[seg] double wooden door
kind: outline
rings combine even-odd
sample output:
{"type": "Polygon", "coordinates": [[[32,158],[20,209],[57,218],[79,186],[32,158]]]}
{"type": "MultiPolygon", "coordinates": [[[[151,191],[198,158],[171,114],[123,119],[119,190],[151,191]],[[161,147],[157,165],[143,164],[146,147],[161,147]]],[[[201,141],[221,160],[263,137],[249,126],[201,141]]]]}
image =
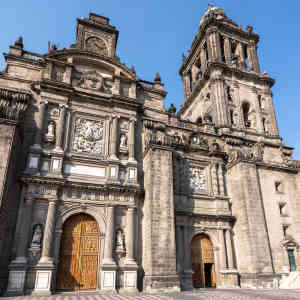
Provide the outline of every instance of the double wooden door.
{"type": "Polygon", "coordinates": [[[57,290],[92,290],[96,289],[97,283],[99,259],[99,231],[97,223],[91,216],[84,214],[79,214],[69,218],[64,224],[61,242],[59,263],[57,277],[57,290]]]}
{"type": "Polygon", "coordinates": [[[213,247],[211,242],[209,238],[205,235],[200,234],[196,236],[192,241],[191,249],[192,251],[192,258],[193,280],[193,285],[195,288],[208,287],[216,287],[215,272],[215,265],[213,247]]]}

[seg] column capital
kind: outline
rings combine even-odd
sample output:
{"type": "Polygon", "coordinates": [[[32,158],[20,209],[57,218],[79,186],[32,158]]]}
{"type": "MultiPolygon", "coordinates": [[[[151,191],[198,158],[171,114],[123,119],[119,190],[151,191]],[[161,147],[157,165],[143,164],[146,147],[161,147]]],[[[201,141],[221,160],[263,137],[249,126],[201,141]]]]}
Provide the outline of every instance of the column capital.
{"type": "Polygon", "coordinates": [[[137,121],[136,117],[130,117],[129,121],[132,123],[135,123],[137,121]]]}
{"type": "Polygon", "coordinates": [[[61,108],[67,109],[70,107],[66,104],[59,104],[60,109],[61,108]]]}
{"type": "Polygon", "coordinates": [[[48,105],[49,103],[47,100],[43,99],[41,99],[40,102],[40,104],[44,105],[48,105]]]}

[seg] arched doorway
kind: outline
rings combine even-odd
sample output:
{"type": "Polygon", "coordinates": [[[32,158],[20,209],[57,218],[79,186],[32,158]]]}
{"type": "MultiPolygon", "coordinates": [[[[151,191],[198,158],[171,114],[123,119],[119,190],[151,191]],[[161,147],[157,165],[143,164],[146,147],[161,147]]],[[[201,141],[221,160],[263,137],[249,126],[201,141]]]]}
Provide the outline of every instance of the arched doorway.
{"type": "Polygon", "coordinates": [[[57,289],[66,291],[77,290],[95,290],[97,285],[99,258],[99,229],[96,220],[92,217],[86,214],[78,214],[67,219],[63,226],[63,231],[61,241],[59,264],[57,274],[57,289]]]}
{"type": "Polygon", "coordinates": [[[194,237],[191,244],[192,252],[192,260],[193,280],[193,284],[194,288],[212,287],[216,287],[215,272],[215,265],[213,247],[211,241],[208,236],[204,235],[205,234],[201,234],[194,237]]]}

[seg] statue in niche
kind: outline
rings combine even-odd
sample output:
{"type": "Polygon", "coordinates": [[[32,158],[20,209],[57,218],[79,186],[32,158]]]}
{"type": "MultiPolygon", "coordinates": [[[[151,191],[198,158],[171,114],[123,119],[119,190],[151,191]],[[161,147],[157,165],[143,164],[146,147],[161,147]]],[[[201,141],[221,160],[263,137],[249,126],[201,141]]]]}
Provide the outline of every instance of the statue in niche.
{"type": "Polygon", "coordinates": [[[124,241],[124,234],[122,229],[118,229],[116,232],[116,236],[115,249],[117,253],[121,253],[125,252],[124,241]]]}
{"type": "Polygon", "coordinates": [[[54,121],[50,121],[48,124],[47,133],[45,135],[45,141],[49,143],[53,143],[55,140],[55,123],[54,121]]]}
{"type": "Polygon", "coordinates": [[[43,234],[42,225],[40,224],[38,224],[34,226],[32,241],[30,247],[32,249],[41,249],[42,239],[43,234]]]}
{"type": "Polygon", "coordinates": [[[125,134],[121,134],[120,139],[120,147],[123,148],[127,148],[128,144],[128,142],[127,135],[125,134]]]}

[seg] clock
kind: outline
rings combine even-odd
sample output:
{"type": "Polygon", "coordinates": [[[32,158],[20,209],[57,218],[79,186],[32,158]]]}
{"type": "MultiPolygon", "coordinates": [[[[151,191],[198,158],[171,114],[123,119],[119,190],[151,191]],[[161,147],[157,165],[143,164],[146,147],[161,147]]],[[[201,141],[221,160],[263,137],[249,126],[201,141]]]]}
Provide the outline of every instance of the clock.
{"type": "Polygon", "coordinates": [[[86,42],[86,48],[91,51],[100,54],[108,56],[108,51],[107,47],[105,43],[102,39],[94,37],[90,37],[92,38],[88,38],[86,42]]]}

